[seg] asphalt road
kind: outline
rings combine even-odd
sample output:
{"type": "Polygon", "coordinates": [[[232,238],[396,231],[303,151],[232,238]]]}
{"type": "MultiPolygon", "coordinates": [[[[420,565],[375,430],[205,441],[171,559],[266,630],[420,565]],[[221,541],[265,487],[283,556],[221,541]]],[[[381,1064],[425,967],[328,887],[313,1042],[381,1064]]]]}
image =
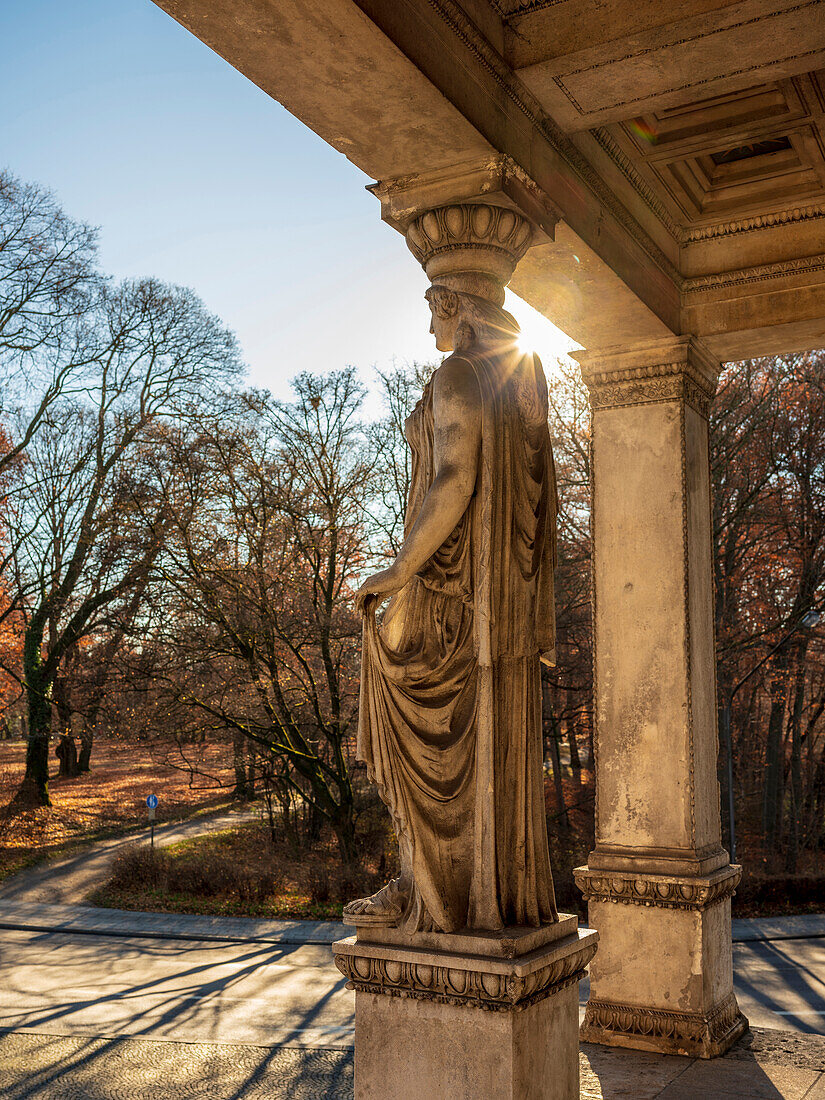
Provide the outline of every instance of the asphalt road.
{"type": "MultiPolygon", "coordinates": [[[[0,929],[0,1028],[20,1029],[54,1035],[121,1037],[261,1045],[296,1043],[307,1046],[348,1047],[353,1043],[353,994],[347,991],[326,945],[219,942],[28,931],[0,929]]],[[[739,1003],[753,1025],[825,1035],[825,938],[734,944],[735,985],[739,1003]]]]}
{"type": "Polygon", "coordinates": [[[192,1042],[224,1042],[259,1045],[291,1043],[326,1047],[352,1044],[354,1001],[326,946],[249,943],[221,943],[181,940],[5,930],[0,931],[0,1027],[76,1036],[141,1037],[192,1042]]]}

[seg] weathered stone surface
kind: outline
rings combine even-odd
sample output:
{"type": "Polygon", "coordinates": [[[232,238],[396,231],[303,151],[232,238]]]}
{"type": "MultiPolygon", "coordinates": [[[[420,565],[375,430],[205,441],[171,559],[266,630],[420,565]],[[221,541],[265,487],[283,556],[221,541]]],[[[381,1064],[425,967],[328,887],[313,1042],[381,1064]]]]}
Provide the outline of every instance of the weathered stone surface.
{"type": "Polygon", "coordinates": [[[601,354],[578,353],[593,405],[593,476],[596,799],[596,847],[575,877],[589,902],[589,920],[602,936],[603,945],[591,969],[591,994],[582,1034],[588,1040],[712,1058],[728,1048],[748,1027],[733,998],[730,899],[740,874],[721,847],[717,762],[716,701],[707,419],[719,365],[694,340],[680,339],[647,342],[601,354]]]}
{"type": "Polygon", "coordinates": [[[397,947],[361,941],[371,930],[361,929],[358,936],[334,944],[336,963],[356,991],[356,1100],[418,1100],[422,1096],[442,1096],[451,1100],[475,1100],[482,1096],[497,1100],[576,1100],[579,1094],[578,1065],[575,1055],[578,1026],[578,982],[596,949],[597,934],[587,929],[510,959],[481,955],[489,943],[472,944],[473,936],[462,937],[471,950],[465,953],[397,947]]]}
{"type": "Polygon", "coordinates": [[[518,348],[518,325],[502,308],[505,283],[533,240],[534,226],[517,209],[487,202],[447,204],[418,214],[407,225],[407,242],[434,283],[427,293],[437,349],[448,353],[405,424],[412,455],[412,473],[403,544],[393,565],[365,581],[356,599],[364,616],[358,752],[391,815],[399,841],[401,874],[374,896],[349,903],[344,913],[350,924],[399,926],[406,935],[547,926],[557,922],[547,842],[542,765],[540,659],[553,663],[555,650],[553,591],[557,501],[554,464],[547,422],[547,386],[539,360],[518,348]],[[375,616],[376,603],[391,598],[380,625],[375,616]]]}
{"type": "Polygon", "coordinates": [[[577,999],[574,987],[570,987],[519,1012],[503,1014],[434,1003],[406,1000],[388,1010],[385,997],[360,993],[356,995],[356,1100],[419,1100],[423,1097],[443,1097],[452,1100],[477,1100],[481,1097],[531,1100],[576,1100],[579,1090],[577,1059],[568,1057],[577,1032],[577,999]]]}
{"type": "Polygon", "coordinates": [[[561,913],[556,923],[535,928],[524,928],[510,927],[497,932],[478,931],[466,934],[424,933],[406,934],[400,929],[387,926],[370,927],[365,934],[370,943],[470,955],[510,959],[518,957],[574,934],[578,926],[578,918],[574,915],[561,913]]]}
{"type": "Polygon", "coordinates": [[[411,0],[391,4],[374,0],[327,0],[322,10],[293,0],[157,0],[165,9],[386,188],[411,188],[422,178],[438,184],[429,206],[474,197],[461,190],[471,164],[478,173],[504,156],[530,181],[534,198],[560,218],[557,246],[547,245],[525,258],[513,289],[587,348],[690,332],[704,339],[720,359],[733,360],[822,346],[825,336],[825,139],[821,106],[825,92],[825,34],[818,0],[788,2],[704,0],[640,4],[625,0],[522,3],[518,0],[411,0]]]}
{"type": "Polygon", "coordinates": [[[475,950],[471,935],[461,938],[469,941],[470,951],[452,952],[445,946],[438,950],[412,946],[406,947],[370,942],[370,929],[362,929],[357,937],[350,937],[332,945],[336,964],[355,991],[477,1008],[492,1012],[520,1010],[558,992],[562,988],[578,983],[596,950],[598,935],[590,929],[580,929],[573,935],[511,958],[500,958],[482,954],[486,945],[482,942],[475,950]]]}
{"type": "Polygon", "coordinates": [[[547,424],[547,386],[539,361],[518,348],[518,326],[502,308],[505,283],[534,238],[534,225],[509,204],[455,202],[409,216],[406,240],[434,283],[427,294],[437,349],[449,353],[405,425],[414,460],[404,542],[393,565],[366,580],[357,597],[364,619],[358,752],[392,817],[399,843],[401,874],[374,896],[349,903],[344,915],[358,935],[334,944],[335,962],[356,992],[356,1096],[361,1100],[412,1100],[423,1095],[498,1100],[577,1100],[578,983],[595,951],[598,935],[557,914],[550,871],[543,792],[539,661],[555,659],[553,588],[557,501],[554,464],[547,424]],[[392,597],[380,627],[375,617],[375,603],[392,597]]]}

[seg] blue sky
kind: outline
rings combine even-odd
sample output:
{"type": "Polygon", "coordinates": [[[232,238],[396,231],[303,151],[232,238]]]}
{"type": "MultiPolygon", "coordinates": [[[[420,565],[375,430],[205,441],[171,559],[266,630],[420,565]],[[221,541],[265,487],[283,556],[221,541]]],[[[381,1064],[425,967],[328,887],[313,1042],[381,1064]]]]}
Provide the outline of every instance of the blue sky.
{"type": "MultiPolygon", "coordinates": [[[[0,5],[0,164],[24,179],[41,182],[54,190],[67,212],[100,227],[102,266],[117,276],[149,275],[191,286],[239,336],[252,381],[285,397],[289,378],[304,369],[327,370],[354,363],[369,381],[371,366],[387,367],[393,360],[436,359],[423,292],[428,282],[398,233],[380,221],[378,202],[363,189],[370,179],[148,0],[5,0],[0,5]]],[[[508,301],[546,359],[561,350],[556,330],[513,296],[508,301]]]]}

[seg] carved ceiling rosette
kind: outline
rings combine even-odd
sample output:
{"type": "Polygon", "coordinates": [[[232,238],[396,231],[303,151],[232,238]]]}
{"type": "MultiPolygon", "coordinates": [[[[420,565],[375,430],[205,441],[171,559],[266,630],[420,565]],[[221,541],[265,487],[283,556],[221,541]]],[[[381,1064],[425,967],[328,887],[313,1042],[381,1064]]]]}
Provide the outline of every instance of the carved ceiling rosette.
{"type": "Polygon", "coordinates": [[[431,281],[481,294],[485,297],[503,300],[503,289],[509,281],[518,262],[526,252],[533,240],[533,225],[516,211],[508,207],[478,203],[463,203],[443,206],[426,212],[414,220],[407,229],[406,238],[408,246],[427,274],[431,281]],[[474,291],[467,283],[468,277],[479,284],[474,291]]]}

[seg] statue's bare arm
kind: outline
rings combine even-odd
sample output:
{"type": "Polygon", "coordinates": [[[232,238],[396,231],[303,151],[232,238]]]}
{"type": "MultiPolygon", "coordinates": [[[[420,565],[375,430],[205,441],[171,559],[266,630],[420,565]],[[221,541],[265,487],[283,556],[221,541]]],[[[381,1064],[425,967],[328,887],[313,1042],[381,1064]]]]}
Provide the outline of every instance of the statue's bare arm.
{"type": "Polygon", "coordinates": [[[394,563],[389,568],[370,577],[358,591],[357,605],[362,611],[368,597],[385,598],[404,587],[451,534],[467,508],[475,488],[481,439],[481,399],[475,372],[469,362],[454,355],[444,363],[435,375],[433,397],[434,425],[434,480],[422,504],[419,514],[394,563]]]}

